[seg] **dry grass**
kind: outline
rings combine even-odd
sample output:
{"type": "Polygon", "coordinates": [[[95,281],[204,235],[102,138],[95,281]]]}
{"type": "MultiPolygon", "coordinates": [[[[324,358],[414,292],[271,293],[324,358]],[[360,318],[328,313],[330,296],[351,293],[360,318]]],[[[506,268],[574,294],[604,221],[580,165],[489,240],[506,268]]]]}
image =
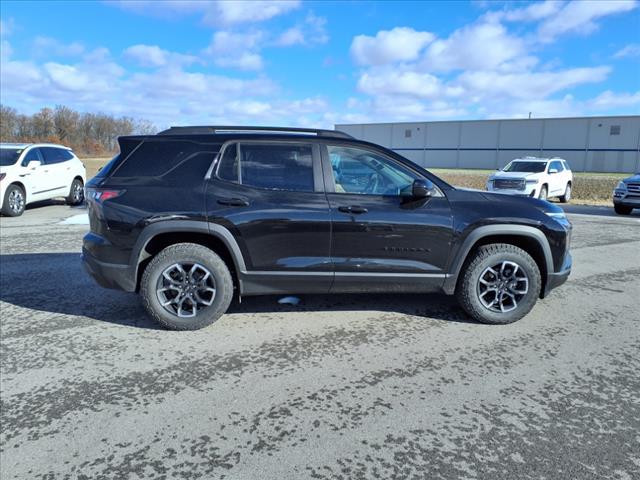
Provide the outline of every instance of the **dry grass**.
{"type": "MultiPolygon", "coordinates": [[[[623,174],[601,173],[575,173],[572,203],[580,203],[598,205],[611,205],[611,194],[617,182],[629,175],[623,174]]],[[[494,171],[490,170],[466,170],[444,169],[431,169],[432,172],[454,186],[484,190],[487,177],[494,171]]],[[[110,158],[99,157],[95,158],[83,158],[82,160],[87,169],[87,178],[93,177],[97,172],[110,158]]]]}
{"type": "MultiPolygon", "coordinates": [[[[572,203],[580,203],[596,205],[607,205],[611,204],[611,197],[613,189],[619,180],[628,176],[627,174],[604,173],[575,173],[572,197],[572,203]]],[[[441,169],[430,169],[433,173],[439,176],[452,185],[468,188],[472,188],[484,190],[487,178],[494,171],[486,170],[463,170],[441,169]]]]}

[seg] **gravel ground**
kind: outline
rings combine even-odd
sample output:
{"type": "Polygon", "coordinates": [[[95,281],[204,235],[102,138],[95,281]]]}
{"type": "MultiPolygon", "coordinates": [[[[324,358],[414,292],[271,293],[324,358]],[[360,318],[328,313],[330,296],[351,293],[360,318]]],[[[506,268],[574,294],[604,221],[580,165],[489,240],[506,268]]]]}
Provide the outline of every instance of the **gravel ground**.
{"type": "Polygon", "coordinates": [[[135,295],[101,289],[81,270],[79,251],[86,226],[58,223],[83,211],[58,204],[29,209],[22,218],[0,218],[0,274],[1,392],[0,477],[4,479],[48,478],[101,479],[178,478],[279,479],[441,479],[640,478],[640,333],[638,311],[640,288],[640,215],[617,217],[609,209],[572,207],[574,270],[569,282],[539,303],[529,317],[509,326],[488,326],[470,322],[453,300],[443,296],[395,295],[305,296],[299,306],[278,305],[276,297],[247,298],[212,327],[196,332],[168,332],[148,321],[135,295]]]}

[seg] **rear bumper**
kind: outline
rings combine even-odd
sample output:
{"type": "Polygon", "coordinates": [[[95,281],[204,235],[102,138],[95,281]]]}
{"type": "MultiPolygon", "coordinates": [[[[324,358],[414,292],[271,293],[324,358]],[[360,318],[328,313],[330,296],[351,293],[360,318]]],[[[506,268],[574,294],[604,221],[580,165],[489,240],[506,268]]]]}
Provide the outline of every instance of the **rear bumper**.
{"type": "Polygon", "coordinates": [[[554,288],[558,287],[566,282],[571,272],[572,264],[572,258],[571,253],[567,252],[561,269],[557,272],[548,273],[543,294],[540,296],[543,298],[547,296],[554,288]]]}
{"type": "Polygon", "coordinates": [[[83,247],[82,254],[82,263],[84,268],[95,281],[101,286],[106,288],[117,289],[132,292],[136,291],[136,277],[129,265],[105,263],[98,260],[83,247]]]}

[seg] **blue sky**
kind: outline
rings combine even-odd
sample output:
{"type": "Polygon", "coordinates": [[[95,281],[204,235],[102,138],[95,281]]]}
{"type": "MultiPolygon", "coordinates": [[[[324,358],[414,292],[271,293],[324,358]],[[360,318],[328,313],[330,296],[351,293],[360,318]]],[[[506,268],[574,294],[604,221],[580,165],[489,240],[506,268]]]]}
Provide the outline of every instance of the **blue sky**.
{"type": "Polygon", "coordinates": [[[445,2],[182,1],[35,2],[3,0],[0,7],[1,35],[0,95],[2,103],[29,114],[45,106],[67,105],[81,111],[102,112],[148,119],[161,128],[172,124],[255,124],[330,127],[337,123],[490,118],[544,117],[640,113],[640,6],[637,1],[445,2]]]}

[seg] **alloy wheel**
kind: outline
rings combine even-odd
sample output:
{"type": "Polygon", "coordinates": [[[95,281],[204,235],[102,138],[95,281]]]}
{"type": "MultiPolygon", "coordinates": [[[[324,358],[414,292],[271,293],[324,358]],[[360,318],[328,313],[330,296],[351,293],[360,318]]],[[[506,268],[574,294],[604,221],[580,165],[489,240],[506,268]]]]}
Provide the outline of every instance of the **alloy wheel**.
{"type": "Polygon", "coordinates": [[[529,290],[529,280],[525,271],[517,263],[510,261],[503,261],[492,266],[486,268],[479,277],[477,287],[477,292],[478,298],[484,307],[493,312],[502,313],[510,312],[518,307],[518,303],[525,297],[529,290]]]}
{"type": "Polygon", "coordinates": [[[163,271],[157,282],[156,293],[158,300],[167,311],[179,317],[195,317],[199,312],[213,303],[216,295],[215,281],[210,271],[200,263],[174,263],[163,271]]]}
{"type": "Polygon", "coordinates": [[[9,207],[12,212],[17,213],[21,212],[24,208],[24,197],[21,191],[17,189],[14,189],[9,193],[8,200],[9,207]]]}
{"type": "Polygon", "coordinates": [[[72,198],[74,203],[78,203],[78,204],[82,202],[84,193],[82,184],[76,181],[73,185],[72,194],[72,198]]]}

